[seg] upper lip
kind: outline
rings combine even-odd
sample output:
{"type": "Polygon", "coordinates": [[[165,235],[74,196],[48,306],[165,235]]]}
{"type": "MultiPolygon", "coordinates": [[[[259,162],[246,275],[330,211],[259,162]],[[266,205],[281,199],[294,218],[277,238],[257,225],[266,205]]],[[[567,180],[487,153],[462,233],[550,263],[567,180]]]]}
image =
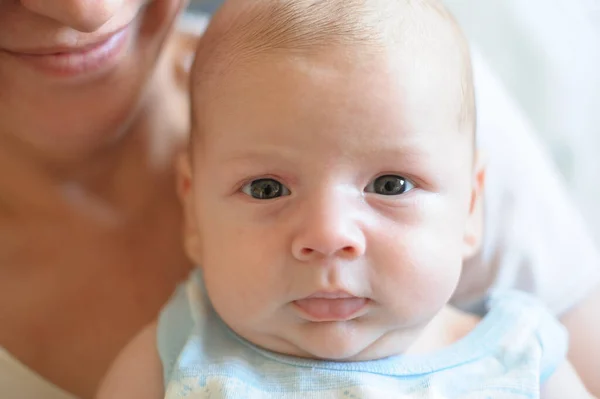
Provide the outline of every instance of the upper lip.
{"type": "Polygon", "coordinates": [[[303,299],[346,299],[357,298],[357,296],[349,293],[344,290],[336,290],[332,291],[318,291],[303,299]]]}
{"type": "Polygon", "coordinates": [[[49,55],[53,55],[73,53],[82,53],[99,46],[106,42],[114,36],[125,30],[130,25],[128,24],[120,28],[111,32],[92,38],[87,38],[81,41],[78,41],[76,45],[63,45],[45,46],[26,48],[6,50],[7,51],[14,54],[38,56],[49,55]]]}

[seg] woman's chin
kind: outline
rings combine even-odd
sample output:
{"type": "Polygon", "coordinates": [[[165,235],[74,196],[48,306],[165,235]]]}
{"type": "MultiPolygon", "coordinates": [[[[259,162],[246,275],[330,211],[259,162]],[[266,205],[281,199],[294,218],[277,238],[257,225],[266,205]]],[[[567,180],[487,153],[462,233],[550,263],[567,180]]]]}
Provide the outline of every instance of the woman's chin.
{"type": "MultiPolygon", "coordinates": [[[[9,97],[0,95],[0,130],[16,137],[19,142],[25,143],[47,158],[73,160],[104,150],[129,134],[141,114],[149,115],[153,112],[144,112],[146,108],[159,109],[156,93],[160,92],[168,101],[170,91],[168,87],[154,88],[157,83],[169,83],[169,79],[156,79],[157,69],[169,62],[160,62],[161,52],[167,44],[171,30],[183,3],[179,0],[164,1],[150,1],[142,7],[134,18],[101,41],[82,50],[52,54],[21,54],[0,51],[0,85],[5,93],[14,93],[9,97]]],[[[152,123],[148,123],[145,129],[151,128],[152,123]]],[[[163,52],[163,58],[171,53],[163,52]]]]}

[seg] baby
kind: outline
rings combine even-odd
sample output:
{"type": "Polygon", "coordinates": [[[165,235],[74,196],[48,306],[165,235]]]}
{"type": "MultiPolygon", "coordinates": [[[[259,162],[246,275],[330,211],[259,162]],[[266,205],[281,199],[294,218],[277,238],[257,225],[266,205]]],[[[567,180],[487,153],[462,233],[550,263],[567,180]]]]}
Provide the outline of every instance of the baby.
{"type": "Polygon", "coordinates": [[[448,12],[435,0],[229,0],[216,15],[200,44],[193,71],[193,128],[189,153],[180,164],[180,193],[185,207],[187,252],[198,268],[167,305],[159,319],[127,347],[108,376],[99,396],[109,398],[424,398],[589,398],[565,357],[567,340],[564,329],[533,299],[515,292],[499,293],[489,301],[489,314],[481,321],[447,306],[458,282],[463,261],[478,250],[481,235],[478,211],[481,207],[484,170],[474,144],[475,119],[474,98],[468,45],[448,12]]]}

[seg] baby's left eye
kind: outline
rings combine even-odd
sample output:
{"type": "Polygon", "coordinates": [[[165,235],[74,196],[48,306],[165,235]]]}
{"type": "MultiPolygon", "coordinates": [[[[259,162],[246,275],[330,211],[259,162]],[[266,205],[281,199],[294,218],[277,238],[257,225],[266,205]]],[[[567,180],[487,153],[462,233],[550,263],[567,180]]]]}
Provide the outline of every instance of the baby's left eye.
{"type": "Polygon", "coordinates": [[[370,182],[365,189],[366,192],[389,196],[401,195],[415,188],[413,183],[409,180],[401,176],[395,175],[385,175],[377,178],[370,182]]]}

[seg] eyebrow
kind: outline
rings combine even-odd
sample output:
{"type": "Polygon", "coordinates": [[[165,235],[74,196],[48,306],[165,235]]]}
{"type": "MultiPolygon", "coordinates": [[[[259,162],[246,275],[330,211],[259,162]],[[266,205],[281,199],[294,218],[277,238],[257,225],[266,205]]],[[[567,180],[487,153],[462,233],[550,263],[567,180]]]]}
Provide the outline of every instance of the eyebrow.
{"type": "MultiPolygon", "coordinates": [[[[425,158],[429,157],[428,151],[423,150],[422,146],[413,145],[393,146],[393,147],[382,145],[368,145],[357,151],[348,151],[348,158],[359,159],[371,159],[376,158],[382,160],[391,160],[408,164],[412,164],[420,161],[425,158]]],[[[264,146],[266,147],[237,151],[220,158],[219,161],[226,165],[269,160],[275,162],[293,162],[303,160],[302,151],[286,151],[285,147],[271,146],[264,146]]]]}
{"type": "Polygon", "coordinates": [[[406,145],[404,146],[396,146],[392,147],[388,146],[374,146],[371,148],[367,147],[362,151],[360,153],[370,156],[374,154],[380,158],[399,158],[406,159],[410,161],[418,160],[424,157],[428,156],[428,152],[419,147],[411,145],[406,145]]]}
{"type": "Polygon", "coordinates": [[[282,148],[271,147],[273,148],[268,148],[247,150],[237,151],[224,157],[219,159],[219,161],[225,164],[240,163],[258,160],[264,160],[268,158],[278,161],[289,161],[290,159],[299,158],[298,155],[293,154],[293,151],[286,151],[282,148]]]}

